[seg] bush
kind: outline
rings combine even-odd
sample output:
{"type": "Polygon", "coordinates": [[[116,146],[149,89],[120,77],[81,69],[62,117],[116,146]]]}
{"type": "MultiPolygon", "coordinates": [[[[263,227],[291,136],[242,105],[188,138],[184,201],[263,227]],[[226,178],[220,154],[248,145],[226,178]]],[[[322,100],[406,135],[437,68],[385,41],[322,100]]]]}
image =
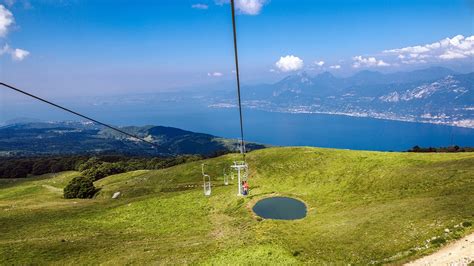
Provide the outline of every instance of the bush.
{"type": "Polygon", "coordinates": [[[466,221],[462,223],[463,228],[464,227],[468,227],[472,226],[472,223],[468,221],[466,221]]]}
{"type": "Polygon", "coordinates": [[[95,194],[97,191],[91,179],[86,177],[80,176],[73,178],[67,185],[64,189],[64,198],[70,199],[73,198],[92,198],[95,194]]]}
{"type": "Polygon", "coordinates": [[[443,238],[441,237],[439,237],[435,239],[430,241],[430,243],[436,246],[440,246],[446,243],[446,240],[443,238]]]}

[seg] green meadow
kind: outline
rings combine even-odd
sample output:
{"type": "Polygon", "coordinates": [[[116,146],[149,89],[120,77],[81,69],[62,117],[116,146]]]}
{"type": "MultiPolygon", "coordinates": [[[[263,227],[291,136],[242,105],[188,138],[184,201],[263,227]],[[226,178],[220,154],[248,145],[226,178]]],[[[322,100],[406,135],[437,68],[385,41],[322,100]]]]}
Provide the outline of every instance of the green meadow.
{"type": "Polygon", "coordinates": [[[474,231],[470,225],[474,220],[474,153],[393,153],[310,148],[270,148],[252,152],[247,155],[250,171],[250,196],[238,198],[235,178],[228,187],[224,185],[222,171],[240,156],[233,154],[207,160],[188,163],[161,170],[144,170],[109,176],[94,183],[100,190],[94,199],[64,199],[62,189],[79,172],[65,172],[22,179],[0,179],[0,264],[150,264],[325,264],[378,264],[391,263],[400,264],[433,252],[447,242],[452,241],[474,231]],[[287,221],[262,219],[253,214],[252,207],[258,200],[273,195],[291,196],[304,201],[308,208],[307,217],[301,220],[287,221]],[[212,178],[212,196],[204,197],[202,188],[201,163],[205,163],[212,178]],[[112,193],[121,191],[120,199],[111,199],[112,193]]]}

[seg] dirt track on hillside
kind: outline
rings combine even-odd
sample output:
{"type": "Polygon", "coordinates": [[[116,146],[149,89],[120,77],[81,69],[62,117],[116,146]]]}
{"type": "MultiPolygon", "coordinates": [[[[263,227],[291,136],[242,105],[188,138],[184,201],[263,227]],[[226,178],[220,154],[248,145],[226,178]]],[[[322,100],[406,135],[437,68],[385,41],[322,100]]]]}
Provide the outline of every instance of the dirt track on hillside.
{"type": "Polygon", "coordinates": [[[454,265],[452,266],[468,265],[469,263],[474,261],[474,233],[471,234],[444,247],[438,251],[432,254],[419,259],[404,265],[414,266],[423,265],[454,265]]]}

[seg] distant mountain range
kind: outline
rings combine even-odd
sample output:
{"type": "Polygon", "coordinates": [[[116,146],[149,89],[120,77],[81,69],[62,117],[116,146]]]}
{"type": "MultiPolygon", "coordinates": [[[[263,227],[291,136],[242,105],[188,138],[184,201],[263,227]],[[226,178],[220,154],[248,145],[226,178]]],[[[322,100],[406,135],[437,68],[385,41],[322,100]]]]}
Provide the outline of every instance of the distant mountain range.
{"type": "MultiPolygon", "coordinates": [[[[207,134],[191,132],[176,128],[159,126],[123,127],[121,129],[155,143],[158,148],[154,148],[150,145],[125,136],[117,132],[90,122],[18,122],[0,127],[0,156],[25,156],[87,154],[119,154],[139,156],[165,156],[191,154],[195,154],[207,156],[223,152],[234,151],[238,149],[236,140],[225,139],[207,134]]],[[[264,145],[249,143],[245,147],[249,150],[264,148],[264,145]]]]}
{"type": "MultiPolygon", "coordinates": [[[[274,112],[303,113],[321,113],[406,121],[453,125],[463,127],[474,128],[474,73],[459,74],[449,69],[440,67],[433,67],[426,69],[409,72],[401,72],[386,74],[373,71],[362,71],[350,77],[336,77],[329,72],[325,72],[315,76],[311,76],[304,72],[288,76],[275,84],[264,84],[244,87],[242,96],[244,107],[274,112]]],[[[216,108],[226,108],[235,107],[235,95],[229,94],[214,98],[214,102],[209,105],[216,108]]]]}

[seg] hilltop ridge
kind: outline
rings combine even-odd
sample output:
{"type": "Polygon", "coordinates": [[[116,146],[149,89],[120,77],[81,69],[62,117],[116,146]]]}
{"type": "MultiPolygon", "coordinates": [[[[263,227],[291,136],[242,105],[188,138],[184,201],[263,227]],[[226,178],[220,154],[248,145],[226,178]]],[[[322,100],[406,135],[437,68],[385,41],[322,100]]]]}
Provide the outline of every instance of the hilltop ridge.
{"type": "MultiPolygon", "coordinates": [[[[236,151],[238,141],[219,137],[208,134],[193,132],[171,127],[159,126],[135,126],[121,127],[122,130],[146,139],[151,142],[156,143],[157,147],[155,148],[148,144],[137,141],[137,140],[91,122],[62,121],[58,122],[44,122],[16,123],[0,127],[0,156],[21,156],[75,154],[120,154],[138,156],[166,156],[192,154],[196,154],[205,156],[236,151]]],[[[247,143],[246,148],[250,150],[265,148],[263,144],[247,143]]]]}

